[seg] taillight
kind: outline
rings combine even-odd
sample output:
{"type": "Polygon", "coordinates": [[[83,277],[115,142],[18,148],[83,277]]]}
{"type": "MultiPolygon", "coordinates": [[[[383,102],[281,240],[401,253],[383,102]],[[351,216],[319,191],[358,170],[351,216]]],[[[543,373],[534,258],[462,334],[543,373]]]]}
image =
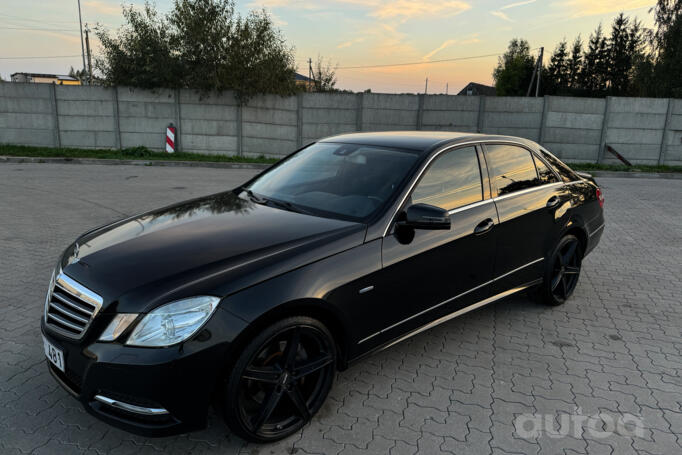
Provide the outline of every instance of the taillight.
{"type": "Polygon", "coordinates": [[[604,206],[604,197],[600,189],[601,188],[597,188],[596,193],[599,203],[600,207],[603,208],[604,206]]]}

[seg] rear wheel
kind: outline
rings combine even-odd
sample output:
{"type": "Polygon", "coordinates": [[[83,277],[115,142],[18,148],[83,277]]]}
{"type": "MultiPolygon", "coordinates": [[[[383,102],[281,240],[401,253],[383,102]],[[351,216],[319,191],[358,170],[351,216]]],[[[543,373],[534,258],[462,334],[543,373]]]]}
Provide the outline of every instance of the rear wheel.
{"type": "Polygon", "coordinates": [[[555,306],[560,305],[570,298],[573,293],[578,282],[581,269],[582,254],[582,249],[581,244],[578,238],[572,235],[568,235],[562,238],[550,257],[546,265],[546,270],[543,283],[540,290],[540,296],[543,302],[549,305],[555,306]]]}
{"type": "Polygon", "coordinates": [[[226,422],[233,432],[248,440],[256,442],[272,442],[291,435],[307,423],[323,404],[331,387],[335,372],[336,350],[332,336],[323,324],[314,319],[306,317],[292,317],[280,321],[266,328],[248,344],[239,357],[228,377],[225,389],[223,406],[226,422]]]}

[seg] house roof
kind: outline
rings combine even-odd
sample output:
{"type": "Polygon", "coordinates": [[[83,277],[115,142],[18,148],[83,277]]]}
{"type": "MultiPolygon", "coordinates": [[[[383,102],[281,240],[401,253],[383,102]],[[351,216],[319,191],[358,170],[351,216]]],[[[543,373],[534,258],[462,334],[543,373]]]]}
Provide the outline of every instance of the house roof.
{"type": "Polygon", "coordinates": [[[496,96],[496,91],[495,87],[482,84],[474,82],[469,82],[457,95],[467,95],[468,90],[473,90],[477,95],[496,96]]]}
{"type": "Polygon", "coordinates": [[[295,79],[296,81],[313,82],[313,79],[311,79],[308,77],[298,73],[295,73],[295,79]]]}
{"type": "Polygon", "coordinates": [[[32,77],[55,78],[61,80],[66,80],[77,81],[78,79],[68,75],[47,74],[43,73],[33,73],[19,72],[11,73],[11,77],[14,77],[16,75],[23,75],[28,77],[32,77]]]}

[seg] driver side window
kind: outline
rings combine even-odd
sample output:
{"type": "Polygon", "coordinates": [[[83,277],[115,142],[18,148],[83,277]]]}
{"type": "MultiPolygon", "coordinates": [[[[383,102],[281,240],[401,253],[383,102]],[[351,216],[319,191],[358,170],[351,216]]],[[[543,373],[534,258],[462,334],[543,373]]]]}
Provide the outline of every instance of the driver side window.
{"type": "Polygon", "coordinates": [[[464,147],[447,152],[436,158],[424,174],[412,193],[412,204],[423,203],[439,207],[448,210],[452,210],[465,205],[483,200],[483,190],[477,153],[475,147],[464,147]]]}

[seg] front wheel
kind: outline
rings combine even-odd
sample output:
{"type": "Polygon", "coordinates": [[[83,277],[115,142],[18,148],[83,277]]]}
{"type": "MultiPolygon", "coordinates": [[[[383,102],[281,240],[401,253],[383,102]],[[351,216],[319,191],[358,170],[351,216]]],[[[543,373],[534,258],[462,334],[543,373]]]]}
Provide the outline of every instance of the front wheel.
{"type": "Polygon", "coordinates": [[[223,407],[226,421],[232,431],[245,439],[255,442],[272,442],[289,436],[304,426],[321,407],[332,385],[336,367],[336,349],[332,335],[323,324],[314,319],[306,317],[292,317],[277,322],[263,330],[245,347],[228,376],[225,388],[223,407]]]}
{"type": "Polygon", "coordinates": [[[582,254],[582,249],[581,244],[578,238],[572,235],[568,235],[562,238],[550,257],[546,265],[546,269],[543,284],[541,285],[540,294],[541,300],[546,304],[553,306],[557,306],[563,304],[573,294],[579,278],[581,269],[582,254]]]}

